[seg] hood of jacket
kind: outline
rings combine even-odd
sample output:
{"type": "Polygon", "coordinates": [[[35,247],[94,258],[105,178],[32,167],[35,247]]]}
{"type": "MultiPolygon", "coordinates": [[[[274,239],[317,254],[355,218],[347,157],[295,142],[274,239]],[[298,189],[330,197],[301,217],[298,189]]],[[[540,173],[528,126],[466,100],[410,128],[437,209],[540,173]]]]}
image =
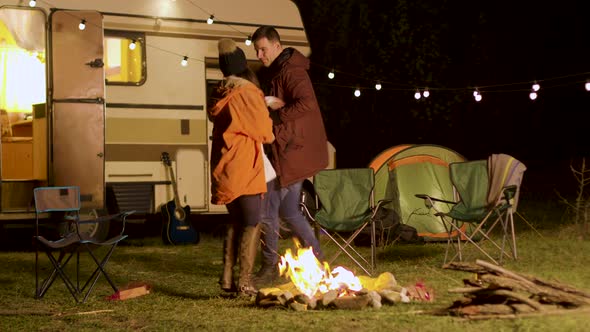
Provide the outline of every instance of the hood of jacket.
{"type": "Polygon", "coordinates": [[[271,65],[270,68],[273,71],[278,71],[282,68],[288,65],[299,67],[303,67],[303,69],[308,70],[310,65],[310,60],[306,57],[300,52],[293,48],[289,47],[284,49],[271,65]]]}
{"type": "Polygon", "coordinates": [[[220,113],[230,100],[229,96],[238,88],[247,87],[257,88],[254,84],[247,80],[233,75],[227,77],[221,81],[219,86],[215,88],[213,92],[211,97],[214,101],[214,106],[208,109],[208,111],[211,116],[215,116],[220,113]]]}

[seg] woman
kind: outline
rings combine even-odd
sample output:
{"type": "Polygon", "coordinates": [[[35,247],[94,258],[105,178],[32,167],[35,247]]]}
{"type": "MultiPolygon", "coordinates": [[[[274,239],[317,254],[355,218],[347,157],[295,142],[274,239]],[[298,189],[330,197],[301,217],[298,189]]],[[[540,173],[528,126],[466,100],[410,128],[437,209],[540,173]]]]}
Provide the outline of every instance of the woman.
{"type": "Polygon", "coordinates": [[[209,119],[214,122],[211,156],[212,204],[225,204],[232,220],[229,226],[224,240],[223,257],[224,265],[220,283],[222,290],[230,292],[238,291],[242,294],[251,295],[257,293],[252,281],[252,272],[259,242],[258,224],[261,213],[262,194],[266,192],[266,183],[262,144],[274,141],[271,120],[255,75],[248,67],[244,52],[230,39],[221,39],[218,44],[219,50],[219,62],[224,78],[213,94],[212,99],[215,103],[208,111],[209,119]],[[239,275],[237,288],[233,280],[233,270],[236,260],[239,260],[239,275]]]}

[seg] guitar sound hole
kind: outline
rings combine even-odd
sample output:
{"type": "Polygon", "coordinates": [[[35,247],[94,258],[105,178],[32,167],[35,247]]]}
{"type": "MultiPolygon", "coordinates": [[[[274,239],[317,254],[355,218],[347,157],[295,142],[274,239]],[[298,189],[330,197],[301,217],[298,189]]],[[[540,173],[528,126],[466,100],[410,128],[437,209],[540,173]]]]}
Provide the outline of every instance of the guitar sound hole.
{"type": "Polygon", "coordinates": [[[175,212],[175,217],[180,221],[184,221],[185,217],[185,213],[183,209],[176,209],[175,212]]]}

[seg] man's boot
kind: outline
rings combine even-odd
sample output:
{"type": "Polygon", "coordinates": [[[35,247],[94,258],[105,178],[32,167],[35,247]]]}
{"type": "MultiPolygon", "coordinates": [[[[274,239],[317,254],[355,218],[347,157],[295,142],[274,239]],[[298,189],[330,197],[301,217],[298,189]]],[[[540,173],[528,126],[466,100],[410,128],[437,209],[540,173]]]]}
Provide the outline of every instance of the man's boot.
{"type": "Polygon", "coordinates": [[[259,244],[259,225],[255,226],[245,226],[240,243],[239,257],[240,263],[240,272],[238,284],[238,289],[241,295],[256,295],[257,290],[253,282],[253,275],[252,275],[259,244]]]}
{"type": "Polygon", "coordinates": [[[236,263],[237,243],[236,225],[232,223],[233,224],[228,225],[227,228],[224,240],[223,249],[223,271],[219,281],[222,290],[226,292],[237,292],[237,288],[233,280],[233,269],[236,263]]]}
{"type": "Polygon", "coordinates": [[[259,271],[255,274],[254,283],[258,289],[262,286],[268,286],[272,284],[277,281],[279,276],[278,265],[272,264],[274,265],[263,264],[259,271]]]}

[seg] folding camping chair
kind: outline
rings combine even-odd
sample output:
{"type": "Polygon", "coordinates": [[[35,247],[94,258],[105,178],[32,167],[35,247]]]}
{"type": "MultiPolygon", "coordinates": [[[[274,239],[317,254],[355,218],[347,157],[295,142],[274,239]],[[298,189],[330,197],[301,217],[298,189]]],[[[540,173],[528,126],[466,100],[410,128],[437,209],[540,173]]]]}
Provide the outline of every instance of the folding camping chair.
{"type": "Polygon", "coordinates": [[[340,248],[328,262],[330,265],[343,252],[367,274],[371,275],[376,266],[376,246],[374,217],[385,200],[380,201],[376,206],[374,202],[374,173],[372,168],[357,168],[355,169],[337,169],[323,170],[315,175],[313,181],[317,210],[312,212],[306,205],[302,204],[303,211],[319,230],[329,238],[334,243],[340,248]],[[371,256],[368,260],[352,246],[354,240],[366,227],[370,227],[371,247],[371,256]]]}
{"type": "Polygon", "coordinates": [[[58,276],[62,279],[67,289],[78,303],[84,303],[92,291],[99,277],[103,275],[116,293],[118,289],[105,270],[106,265],[117,245],[128,236],[123,234],[125,227],[125,220],[133,211],[111,215],[89,220],[81,220],[80,213],[81,204],[79,186],[63,186],[61,187],[39,187],[34,189],[34,197],[36,217],[36,234],[34,238],[36,247],[35,266],[36,291],[35,295],[38,299],[44,296],[58,276]],[[97,227],[99,223],[109,223],[116,220],[122,221],[121,231],[115,236],[106,240],[94,238],[91,232],[85,232],[84,229],[89,229],[93,226],[97,227]],[[40,218],[47,214],[65,224],[65,229],[60,236],[49,237],[40,234],[40,218]],[[80,260],[81,252],[88,253],[97,266],[81,287],[80,260]],[[53,267],[51,271],[45,279],[41,280],[39,251],[45,252],[53,267]],[[75,253],[76,258],[75,265],[75,277],[70,269],[66,269],[75,253]],[[106,247],[107,251],[99,261],[97,250],[102,247],[106,247]]]}
{"type": "Polygon", "coordinates": [[[425,200],[425,204],[436,211],[435,215],[439,216],[448,233],[447,247],[443,265],[446,265],[450,247],[454,248],[455,254],[448,262],[452,262],[457,259],[462,262],[467,243],[473,245],[488,258],[496,264],[502,263],[504,256],[517,260],[516,238],[513,218],[513,214],[516,210],[522,178],[526,167],[521,162],[510,156],[503,154],[489,156],[488,160],[481,160],[455,163],[451,163],[449,168],[451,181],[460,198],[459,202],[452,202],[421,194],[415,195],[425,200]],[[499,257],[497,261],[478,241],[482,239],[490,243],[492,247],[499,251],[499,257]],[[498,224],[501,228],[501,244],[491,238],[492,232],[498,224]],[[454,204],[447,213],[437,209],[437,203],[454,204]],[[511,249],[510,253],[505,249],[508,242],[511,249]]]}

